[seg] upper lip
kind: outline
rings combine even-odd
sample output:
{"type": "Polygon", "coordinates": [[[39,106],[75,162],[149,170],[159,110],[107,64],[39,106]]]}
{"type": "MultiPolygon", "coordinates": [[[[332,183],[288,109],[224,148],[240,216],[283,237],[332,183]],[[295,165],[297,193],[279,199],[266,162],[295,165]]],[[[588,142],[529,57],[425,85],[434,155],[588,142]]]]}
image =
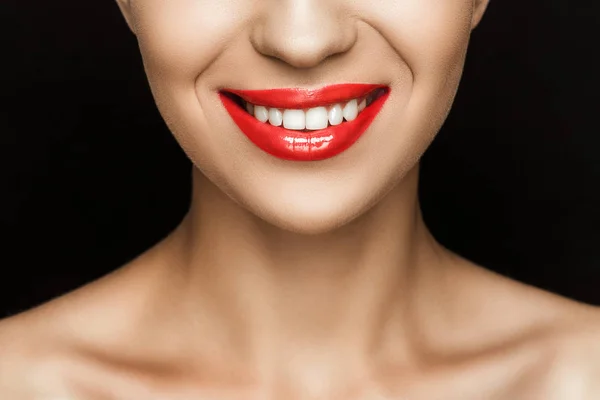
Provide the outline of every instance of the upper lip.
{"type": "Polygon", "coordinates": [[[259,105],[267,107],[289,109],[302,109],[328,105],[347,101],[365,96],[377,89],[382,88],[387,88],[387,85],[377,84],[371,84],[352,83],[348,84],[337,84],[315,89],[291,88],[283,88],[260,90],[253,90],[223,89],[222,92],[231,93],[254,105],[259,105]]]}

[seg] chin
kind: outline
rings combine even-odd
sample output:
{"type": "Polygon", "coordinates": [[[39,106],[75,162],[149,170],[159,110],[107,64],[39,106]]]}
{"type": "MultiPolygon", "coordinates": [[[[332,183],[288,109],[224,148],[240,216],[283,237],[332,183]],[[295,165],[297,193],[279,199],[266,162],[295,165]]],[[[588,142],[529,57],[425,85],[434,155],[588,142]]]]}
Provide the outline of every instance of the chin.
{"type": "Polygon", "coordinates": [[[264,217],[263,220],[273,226],[288,232],[302,235],[313,236],[331,233],[353,221],[361,213],[354,210],[339,210],[335,213],[331,212],[312,212],[300,213],[296,212],[284,213],[273,213],[264,217]]]}
{"type": "Polygon", "coordinates": [[[285,211],[287,210],[276,210],[262,219],[271,225],[286,231],[293,233],[310,236],[321,235],[333,232],[354,220],[361,213],[354,209],[342,209],[338,208],[337,210],[305,210],[285,211]]]}
{"type": "Polygon", "coordinates": [[[343,185],[333,188],[325,188],[321,185],[320,190],[308,190],[302,185],[292,188],[275,190],[271,189],[259,190],[253,193],[245,193],[253,197],[244,201],[236,201],[244,207],[250,213],[269,225],[293,233],[305,235],[318,235],[330,233],[350,223],[368,212],[370,207],[381,200],[377,190],[371,190],[368,184],[364,183],[361,185],[357,184],[344,187],[343,185]],[[263,194],[256,197],[256,193],[263,194]]]}

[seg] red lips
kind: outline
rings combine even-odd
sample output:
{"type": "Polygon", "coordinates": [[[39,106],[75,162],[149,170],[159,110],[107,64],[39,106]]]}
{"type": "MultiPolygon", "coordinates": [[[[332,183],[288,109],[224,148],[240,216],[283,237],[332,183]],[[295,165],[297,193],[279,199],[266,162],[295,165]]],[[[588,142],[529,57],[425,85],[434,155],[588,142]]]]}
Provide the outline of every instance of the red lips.
{"type": "Polygon", "coordinates": [[[335,156],[348,148],[357,141],[372,122],[389,96],[389,88],[383,85],[367,84],[338,84],[315,90],[297,89],[244,90],[224,89],[219,93],[222,103],[242,132],[256,145],[264,151],[281,159],[300,161],[312,161],[321,160],[335,156]],[[378,89],[386,89],[384,93],[358,114],[357,118],[352,121],[344,121],[340,125],[330,126],[322,130],[306,131],[291,130],[274,126],[266,122],[262,122],[251,115],[228,94],[233,94],[250,103],[271,108],[290,109],[305,109],[345,102],[365,96],[378,89]]]}

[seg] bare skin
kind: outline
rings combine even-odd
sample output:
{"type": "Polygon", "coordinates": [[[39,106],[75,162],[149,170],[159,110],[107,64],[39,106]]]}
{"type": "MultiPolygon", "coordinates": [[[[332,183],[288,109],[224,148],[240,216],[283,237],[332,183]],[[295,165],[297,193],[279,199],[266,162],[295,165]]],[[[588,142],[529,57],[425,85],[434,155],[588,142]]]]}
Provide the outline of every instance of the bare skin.
{"type": "Polygon", "coordinates": [[[0,322],[0,397],[12,400],[54,399],[95,400],[146,399],[276,399],[513,400],[591,400],[600,397],[600,314],[597,309],[504,278],[453,254],[435,241],[424,224],[417,200],[418,160],[442,124],[456,92],[471,30],[479,23],[487,2],[466,0],[293,1],[119,0],[119,5],[138,40],[153,93],[163,117],[194,164],[192,208],[180,226],[163,241],[114,273],[38,308],[0,322]],[[386,83],[392,90],[388,103],[361,140],[336,158],[302,164],[272,158],[244,139],[217,100],[216,88],[312,87],[339,82],[386,83]]]}
{"type": "MultiPolygon", "coordinates": [[[[237,249],[223,265],[208,257],[201,260],[190,245],[194,216],[193,211],[169,237],[128,265],[98,281],[33,310],[0,322],[0,393],[11,400],[50,399],[120,400],[137,398],[154,399],[330,398],[337,399],[544,399],[597,399],[600,322],[597,309],[506,279],[470,263],[436,244],[418,219],[415,235],[420,246],[411,263],[401,263],[408,253],[386,254],[364,263],[316,265],[302,263],[306,258],[291,251],[280,255],[280,264],[267,266],[254,252],[261,239],[266,247],[275,239],[268,236],[270,227],[262,226],[265,238],[235,236],[219,218],[223,236],[213,236],[212,249],[227,246],[237,249]]],[[[204,225],[211,225],[215,209],[232,211],[240,208],[202,178],[204,192],[193,200],[205,204],[204,225]]],[[[398,224],[378,219],[395,214],[385,207],[397,204],[398,189],[355,224],[365,228],[374,222],[388,236],[398,224]]],[[[371,245],[386,247],[395,237],[375,237],[371,245]]],[[[241,212],[236,217],[253,219],[241,212]]]]}

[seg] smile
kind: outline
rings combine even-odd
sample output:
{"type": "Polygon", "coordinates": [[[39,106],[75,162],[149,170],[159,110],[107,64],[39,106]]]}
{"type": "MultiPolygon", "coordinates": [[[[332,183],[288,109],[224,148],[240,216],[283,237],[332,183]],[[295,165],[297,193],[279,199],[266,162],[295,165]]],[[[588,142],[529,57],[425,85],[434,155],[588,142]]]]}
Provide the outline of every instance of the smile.
{"type": "Polygon", "coordinates": [[[235,123],[251,142],[264,151],[281,159],[299,161],[315,161],[330,158],[344,151],[357,141],[371,124],[389,96],[389,87],[383,85],[365,84],[339,84],[315,90],[293,89],[247,90],[224,89],[219,93],[221,101],[235,123]]]}

